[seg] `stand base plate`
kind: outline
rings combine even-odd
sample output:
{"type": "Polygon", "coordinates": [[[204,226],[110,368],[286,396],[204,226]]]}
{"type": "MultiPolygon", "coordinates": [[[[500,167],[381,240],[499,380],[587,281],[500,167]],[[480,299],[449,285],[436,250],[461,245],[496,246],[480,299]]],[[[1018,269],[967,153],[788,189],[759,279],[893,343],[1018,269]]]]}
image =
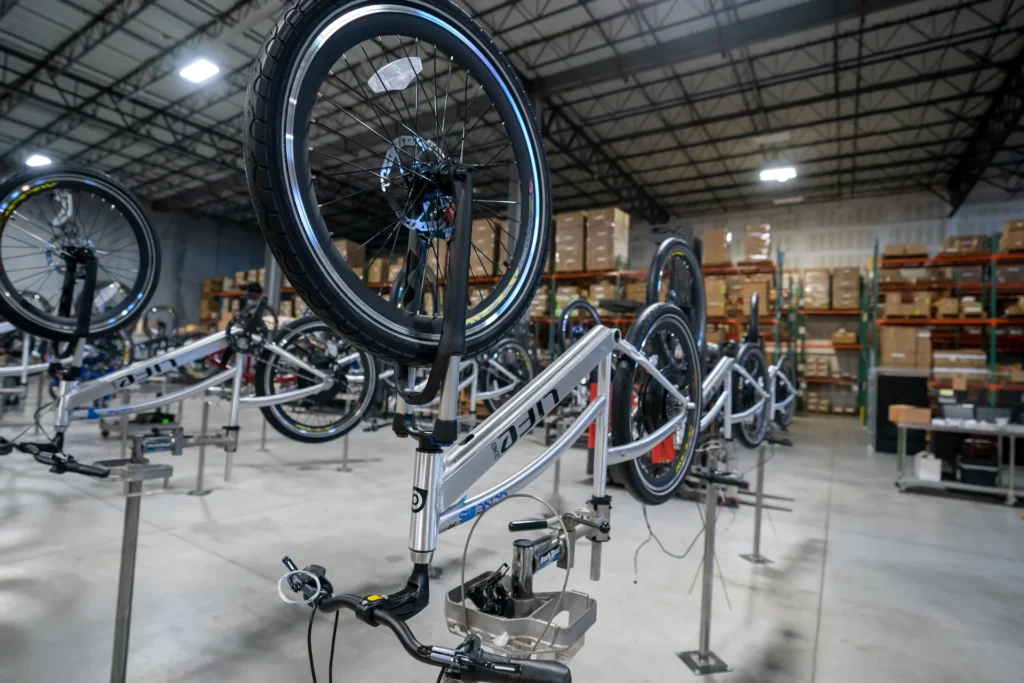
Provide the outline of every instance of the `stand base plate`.
{"type": "Polygon", "coordinates": [[[765,565],[773,563],[771,562],[773,561],[762,555],[756,555],[751,553],[749,554],[743,554],[739,556],[743,559],[753,564],[761,564],[765,565]]]}
{"type": "Polygon", "coordinates": [[[677,656],[688,666],[695,676],[701,676],[719,673],[731,672],[731,668],[716,655],[712,652],[708,652],[707,657],[701,657],[699,650],[677,653],[677,656]]]}

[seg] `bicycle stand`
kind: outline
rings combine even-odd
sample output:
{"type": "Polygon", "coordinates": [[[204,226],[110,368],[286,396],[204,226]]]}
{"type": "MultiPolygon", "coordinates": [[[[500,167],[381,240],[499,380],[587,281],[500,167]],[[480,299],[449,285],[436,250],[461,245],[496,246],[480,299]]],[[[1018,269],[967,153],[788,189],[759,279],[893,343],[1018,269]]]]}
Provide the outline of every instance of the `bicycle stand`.
{"type": "Polygon", "coordinates": [[[734,484],[736,482],[702,471],[701,478],[705,484],[705,507],[704,552],[702,564],[702,586],[699,646],[698,650],[681,652],[676,655],[685,663],[696,676],[730,672],[731,668],[710,649],[711,615],[714,576],[716,509],[718,496],[716,483],[734,484]]]}
{"type": "MultiPolygon", "coordinates": [[[[769,434],[765,441],[760,444],[758,451],[755,499],[754,529],[753,550],[748,554],[740,554],[741,558],[753,564],[770,564],[771,560],[762,555],[760,551],[761,547],[762,510],[766,508],[764,504],[764,475],[766,444],[771,450],[771,457],[775,458],[775,445],[792,446],[792,442],[787,438],[769,434]]],[[[769,506],[769,508],[786,511],[792,511],[788,509],[769,506]]]]}
{"type": "MultiPolygon", "coordinates": [[[[173,473],[173,469],[170,465],[131,461],[111,469],[110,476],[117,476],[124,483],[125,509],[115,622],[111,674],[111,683],[124,683],[126,679],[133,594],[143,482],[158,479],[168,480],[173,473]]],[[[133,451],[141,457],[141,448],[133,451]]]]}

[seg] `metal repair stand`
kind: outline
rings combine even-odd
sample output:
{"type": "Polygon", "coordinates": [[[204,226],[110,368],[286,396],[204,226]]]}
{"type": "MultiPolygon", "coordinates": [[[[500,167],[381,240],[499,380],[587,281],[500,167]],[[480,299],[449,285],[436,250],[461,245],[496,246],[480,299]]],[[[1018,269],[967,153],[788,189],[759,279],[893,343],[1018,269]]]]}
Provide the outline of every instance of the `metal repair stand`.
{"type": "Polygon", "coordinates": [[[209,416],[211,406],[211,402],[209,398],[204,398],[202,412],[200,437],[201,441],[199,446],[197,478],[195,488],[188,492],[188,495],[197,496],[204,496],[210,493],[209,489],[204,488],[204,478],[206,455],[206,437],[208,436],[209,416]]]}
{"type": "MultiPolygon", "coordinates": [[[[758,448],[756,483],[755,493],[754,530],[753,549],[750,554],[741,554],[741,558],[753,564],[770,564],[771,560],[761,555],[761,538],[762,512],[764,501],[764,472],[766,460],[765,456],[766,448],[764,441],[758,448]]],[[[771,442],[772,456],[774,457],[775,444],[771,442]]]]}
{"type": "Polygon", "coordinates": [[[111,469],[110,475],[120,478],[124,485],[125,509],[114,635],[111,675],[111,683],[124,683],[126,679],[135,570],[138,541],[141,502],[144,481],[158,479],[168,480],[173,473],[173,468],[169,465],[149,463],[144,458],[144,436],[134,436],[132,458],[127,462],[111,469]]]}
{"type": "Polygon", "coordinates": [[[714,571],[715,531],[718,491],[712,477],[701,475],[705,485],[705,515],[703,568],[699,650],[682,652],[677,655],[690,669],[694,675],[700,676],[731,671],[728,665],[710,650],[711,613],[714,571]]]}

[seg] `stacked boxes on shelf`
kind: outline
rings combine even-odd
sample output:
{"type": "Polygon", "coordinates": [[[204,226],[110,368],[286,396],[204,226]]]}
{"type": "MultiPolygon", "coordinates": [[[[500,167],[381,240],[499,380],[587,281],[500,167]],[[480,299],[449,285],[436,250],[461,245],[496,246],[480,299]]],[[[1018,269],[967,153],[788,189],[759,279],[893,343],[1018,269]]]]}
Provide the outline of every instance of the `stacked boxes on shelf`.
{"type": "Polygon", "coordinates": [[[719,276],[705,276],[704,280],[707,314],[708,318],[726,317],[728,306],[726,278],[719,276]]]}
{"type": "Polygon", "coordinates": [[[732,233],[726,228],[707,229],[702,236],[703,251],[702,256],[704,265],[732,265],[731,253],[732,233]]]}
{"type": "MultiPolygon", "coordinates": [[[[472,246],[470,250],[470,277],[486,277],[493,276],[496,271],[495,265],[498,246],[498,236],[499,232],[496,221],[487,219],[477,219],[472,222],[472,246]]],[[[388,279],[393,282],[393,277],[388,279]]]]}
{"type": "Polygon", "coordinates": [[[860,269],[855,267],[833,268],[832,275],[832,287],[831,308],[839,310],[850,310],[859,309],[861,304],[861,278],[860,269]]]}
{"type": "Polygon", "coordinates": [[[590,284],[587,295],[587,299],[598,311],[601,316],[612,315],[600,308],[600,302],[603,300],[613,300],[618,298],[615,283],[610,280],[600,280],[590,284]]]}
{"type": "Polygon", "coordinates": [[[900,369],[926,370],[930,368],[932,359],[931,330],[913,326],[886,326],[881,329],[880,366],[885,368],[900,369]]]}
{"type": "Polygon", "coordinates": [[[766,262],[771,260],[771,226],[768,224],[746,225],[744,239],[744,260],[748,262],[766,262]]]}
{"type": "Polygon", "coordinates": [[[761,317],[767,316],[769,311],[769,304],[772,300],[772,285],[773,276],[768,273],[759,273],[752,275],[744,276],[738,300],[740,314],[745,318],[750,315],[751,305],[751,298],[754,293],[758,293],[758,312],[761,317]]]}
{"type": "Polygon", "coordinates": [[[803,308],[813,310],[826,310],[831,307],[829,269],[821,268],[811,268],[803,271],[803,308]]]}
{"type": "Polygon", "coordinates": [[[985,254],[989,253],[989,241],[986,236],[978,235],[971,235],[969,236],[950,236],[945,238],[941,251],[939,253],[939,257],[948,257],[965,256],[985,254]]]}
{"type": "Polygon", "coordinates": [[[964,377],[973,382],[988,380],[986,354],[980,349],[961,349],[954,351],[934,351],[932,356],[933,370],[933,377],[937,380],[949,380],[959,377],[964,377]]]}
{"type": "Polygon", "coordinates": [[[555,219],[555,242],[554,269],[556,273],[576,273],[585,271],[585,214],[581,212],[558,214],[555,219]]]}
{"type": "Polygon", "coordinates": [[[616,207],[586,212],[585,247],[585,266],[587,271],[596,272],[623,269],[628,265],[630,216],[616,207]]]}
{"type": "Polygon", "coordinates": [[[358,276],[362,277],[366,261],[366,249],[359,243],[351,240],[341,239],[335,239],[334,244],[339,253],[349,266],[358,276]]]}
{"type": "Polygon", "coordinates": [[[928,253],[928,249],[927,244],[919,243],[906,243],[904,244],[885,244],[882,250],[882,256],[885,258],[896,258],[927,257],[928,253]]]}
{"type": "Polygon", "coordinates": [[[1024,220],[1010,220],[1005,222],[1004,231],[999,242],[999,252],[1004,253],[1019,252],[1024,251],[1024,220]]]}

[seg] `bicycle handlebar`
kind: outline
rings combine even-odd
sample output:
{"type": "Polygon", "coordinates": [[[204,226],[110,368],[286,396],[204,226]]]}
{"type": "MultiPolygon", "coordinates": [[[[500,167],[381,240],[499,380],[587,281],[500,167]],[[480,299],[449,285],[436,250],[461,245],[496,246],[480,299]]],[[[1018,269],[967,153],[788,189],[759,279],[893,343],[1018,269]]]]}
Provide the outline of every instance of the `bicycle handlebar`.
{"type": "Polygon", "coordinates": [[[459,680],[466,683],[571,683],[571,673],[568,667],[560,662],[547,660],[513,660],[483,652],[479,647],[479,638],[471,636],[471,648],[465,651],[426,645],[419,642],[405,621],[394,615],[386,608],[373,606],[375,601],[350,594],[340,594],[324,598],[317,604],[320,611],[331,613],[346,608],[355,612],[358,618],[373,626],[384,625],[394,633],[407,653],[424,663],[440,667],[450,667],[459,670],[459,680]]]}
{"type": "Polygon", "coordinates": [[[8,442],[0,439],[0,456],[9,454],[14,450],[31,455],[37,462],[49,466],[51,472],[58,474],[69,472],[99,478],[107,478],[110,473],[109,469],[82,463],[69,456],[62,455],[60,446],[57,442],[39,443],[18,443],[8,442]]]}

